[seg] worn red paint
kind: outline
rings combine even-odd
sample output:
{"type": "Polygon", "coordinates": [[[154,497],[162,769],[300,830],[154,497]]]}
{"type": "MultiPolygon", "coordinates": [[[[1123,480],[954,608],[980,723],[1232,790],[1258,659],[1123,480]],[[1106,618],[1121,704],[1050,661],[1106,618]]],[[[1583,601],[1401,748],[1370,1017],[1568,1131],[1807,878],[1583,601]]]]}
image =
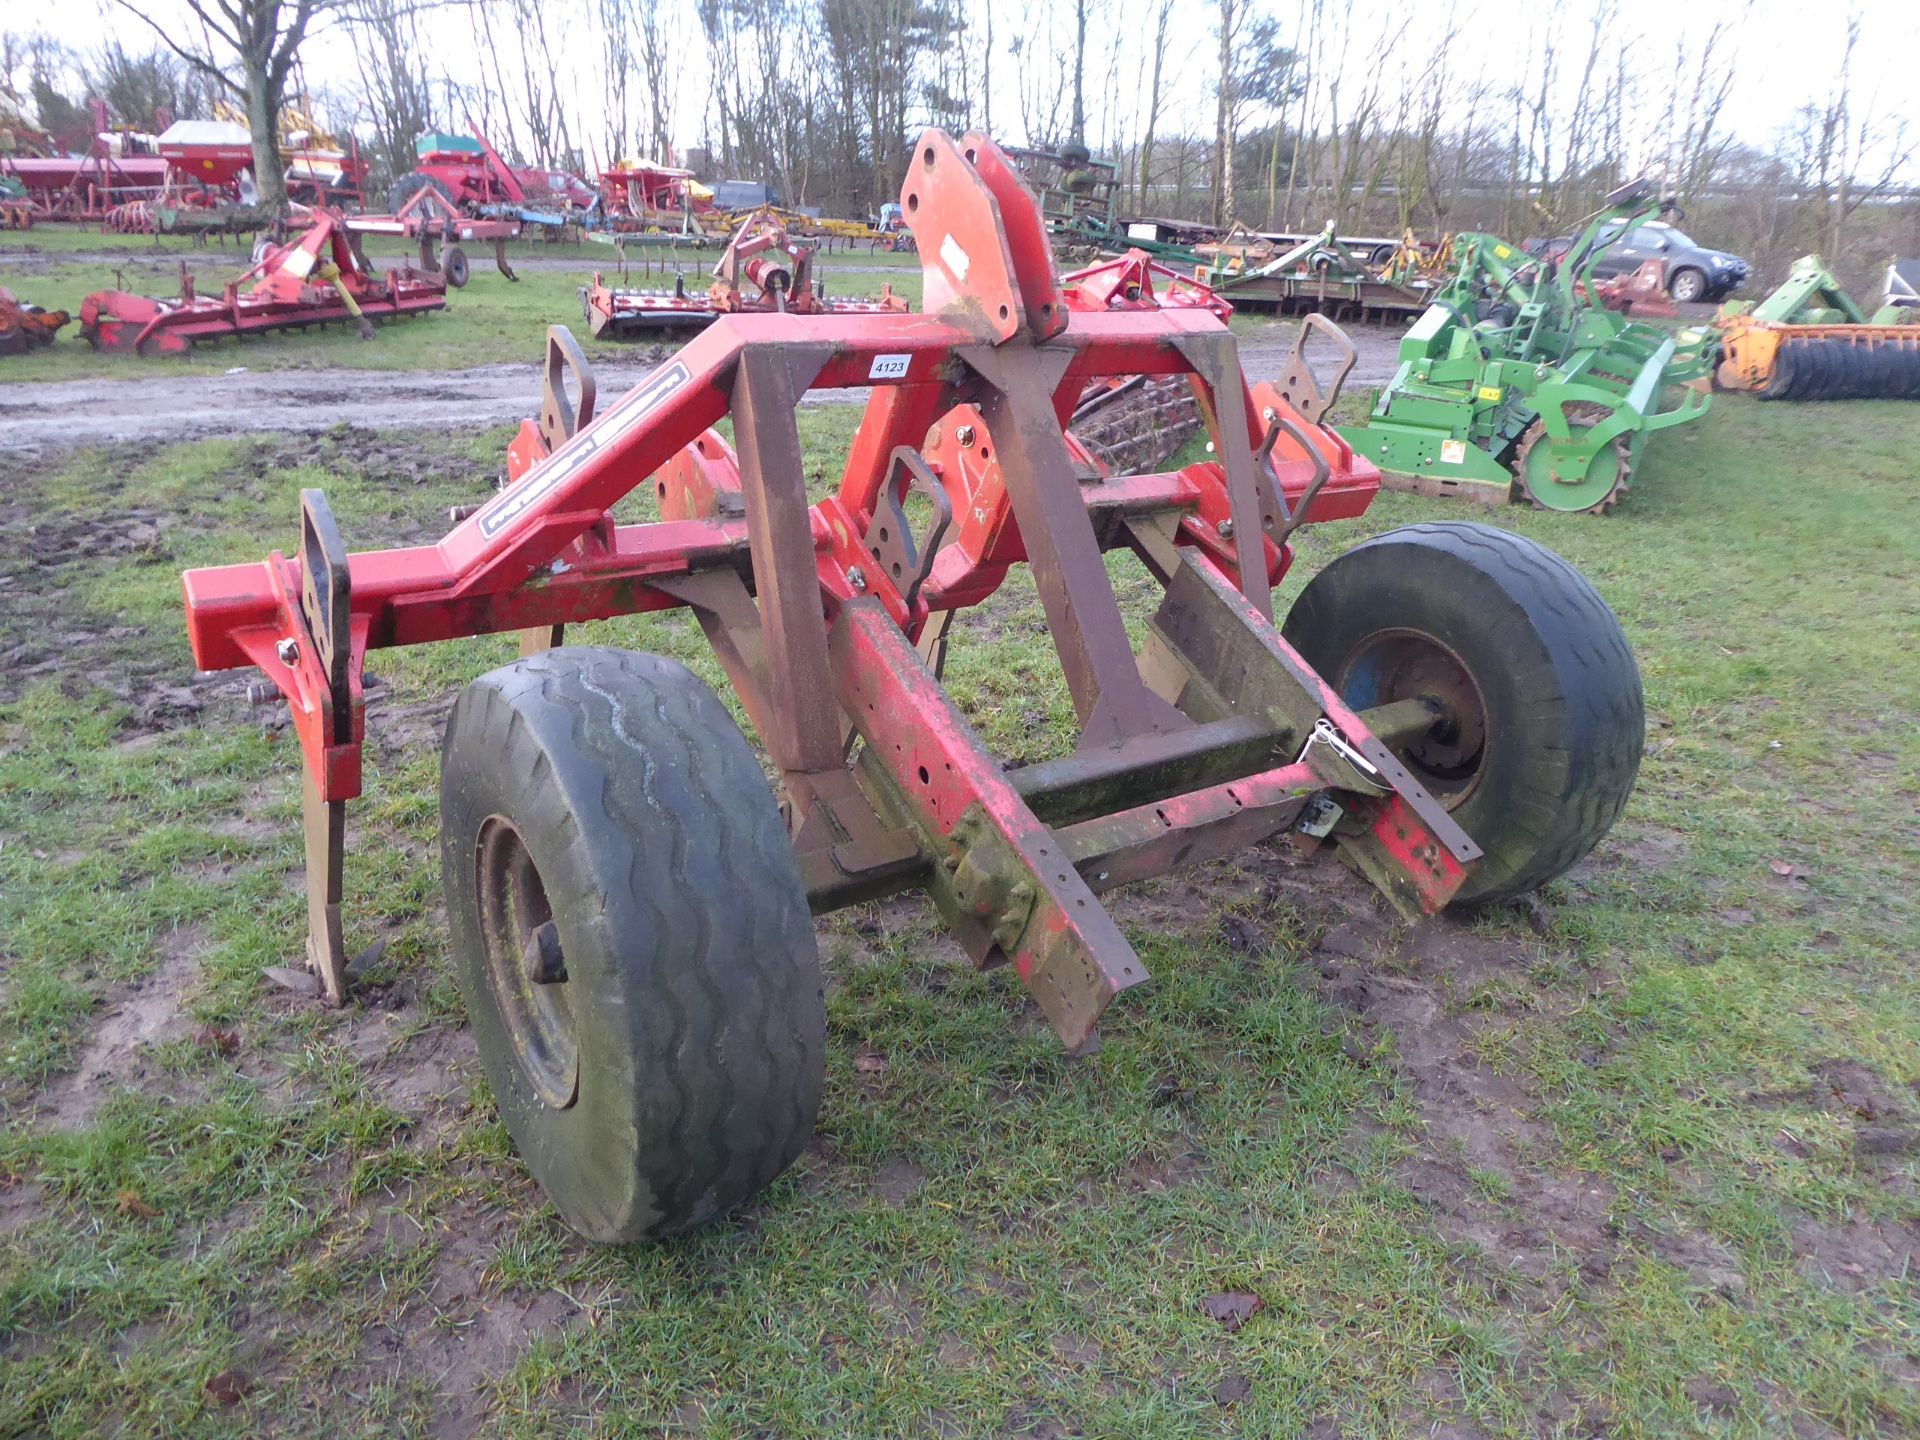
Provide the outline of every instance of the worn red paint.
{"type": "MultiPolygon", "coordinates": [[[[1135,776],[1150,746],[1193,722],[1145,686],[1129,658],[1091,645],[1093,611],[1114,604],[1097,552],[1174,534],[1171,567],[1196,566],[1266,647],[1258,664],[1282,667],[1352,744],[1373,738],[1235,585],[1238,564],[1265,564],[1253,587],[1263,602],[1289,555],[1264,534],[1250,455],[1279,396],[1247,384],[1226,346],[1220,310],[1201,290],[1132,262],[1059,283],[1038,214],[989,140],[929,135],[918,145],[903,195],[926,271],[929,314],[725,316],[586,424],[525,425],[510,449],[509,484],[434,545],[350,555],[331,580],[348,591],[349,702],[338,712],[300,607],[301,566],[284,558],[186,573],[187,628],[201,669],[257,665],[290,700],[304,757],[321,800],[340,801],[360,793],[361,669],[367,649],[542,627],[695,604],[722,654],[782,773],[807,864],[853,894],[871,872],[928,874],[957,937],[980,964],[1008,958],[1068,1044],[1084,1039],[1113,995],[1147,976],[1094,889],[1242,846],[1286,826],[1324,779],[1283,755],[1247,776],[1054,830],[1037,818],[912,647],[933,614],[984,601],[1029,551],[1052,557],[1053,579],[1034,567],[1062,649],[1077,640],[1082,708],[1114,775],[1135,776]],[[1247,437],[1228,435],[1217,460],[1166,473],[1074,481],[1092,463],[1048,426],[1073,412],[1087,386],[1131,374],[1188,374],[1211,414],[1246,415],[1247,437]],[[953,509],[953,528],[914,604],[871,557],[868,536],[900,446],[917,451],[953,509]],[[790,390],[872,387],[837,493],[806,507],[790,390]],[[661,521],[614,525],[610,507],[645,485],[659,505],[661,521]],[[848,718],[861,740],[857,787],[841,762],[834,715],[848,718]],[[740,454],[708,428],[739,407],[740,454]],[[1023,536],[1014,494],[1023,494],[1046,532],[1023,536]]],[[[1396,794],[1374,804],[1374,838],[1432,906],[1458,886],[1465,850],[1396,794]]],[[[1333,470],[1310,519],[1358,515],[1378,489],[1378,473],[1333,434],[1300,418],[1297,428],[1333,470]]],[[[1275,442],[1268,484],[1296,503],[1316,469],[1299,441],[1275,442]]],[[[1101,620],[1124,643],[1116,613],[1101,620]]]]}

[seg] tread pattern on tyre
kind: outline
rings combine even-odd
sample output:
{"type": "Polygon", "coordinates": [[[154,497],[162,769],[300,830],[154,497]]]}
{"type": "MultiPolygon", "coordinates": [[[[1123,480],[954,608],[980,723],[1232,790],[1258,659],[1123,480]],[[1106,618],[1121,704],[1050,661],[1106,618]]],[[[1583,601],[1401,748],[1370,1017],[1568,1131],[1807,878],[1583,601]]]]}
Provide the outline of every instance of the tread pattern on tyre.
{"type": "MultiPolygon", "coordinates": [[[[581,1085],[629,1086],[634,1159],[644,1203],[624,1217],[567,1217],[602,1240],[661,1236],[702,1223],[763,1188],[792,1162],[811,1135],[824,1074],[824,1011],[817,945],[791,846],[759,763],[713,691],[678,663],[656,656],[606,648],[568,647],[520,660],[480,678],[463,693],[448,724],[447,755],[464,735],[528,783],[514,787],[533,805],[530,816],[510,815],[536,853],[573,970],[582,945],[614,959],[624,1023],[601,1015],[600,1051],[592,1056],[581,1028],[581,1085]],[[538,851],[542,840],[591,862],[549,872],[538,851]]],[[[591,1131],[591,1116],[536,1109],[514,1135],[537,1175],[563,1141],[614,1146],[620,1135],[568,1137],[569,1117],[591,1131]]],[[[442,829],[449,851],[464,852],[474,818],[442,829]]],[[[565,1213],[567,1176],[540,1175],[565,1213]]],[[[473,862],[463,853],[447,853],[448,875],[473,862]]]]}
{"type": "MultiPolygon", "coordinates": [[[[1461,903],[1485,903],[1525,893],[1572,868],[1610,830],[1631,794],[1644,742],[1644,702],[1638,668],[1616,617],[1586,578],[1552,550],[1506,530],[1472,522],[1425,522],[1386,532],[1338,556],[1306,586],[1287,617],[1283,632],[1317,669],[1332,676],[1348,652],[1343,637],[1359,640],[1352,615],[1366,611],[1371,595],[1381,606],[1406,603],[1394,588],[1412,575],[1421,552],[1448,558],[1427,568],[1453,570],[1464,591],[1475,583],[1492,588],[1473,602],[1490,621],[1497,596],[1505,613],[1484,634],[1493,655],[1503,657],[1525,694],[1503,722],[1526,727],[1531,758],[1508,814],[1490,817],[1516,840],[1524,859],[1502,873],[1487,839],[1474,835],[1490,852],[1460,892],[1461,903]]],[[[1367,630],[1421,623],[1418,615],[1377,615],[1367,630]]]]}

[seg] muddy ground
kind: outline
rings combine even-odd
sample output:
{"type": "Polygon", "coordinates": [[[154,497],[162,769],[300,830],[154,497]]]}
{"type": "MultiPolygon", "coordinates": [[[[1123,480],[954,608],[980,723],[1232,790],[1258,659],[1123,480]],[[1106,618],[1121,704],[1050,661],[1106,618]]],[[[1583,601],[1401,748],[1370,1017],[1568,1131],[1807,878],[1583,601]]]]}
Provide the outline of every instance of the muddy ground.
{"type": "MultiPolygon", "coordinates": [[[[246,365],[247,350],[236,347],[231,371],[218,375],[172,373],[158,360],[151,377],[0,384],[0,421],[14,454],[34,455],[65,446],[136,442],[165,443],[230,435],[327,430],[348,419],[358,427],[469,430],[529,417],[538,409],[542,368],[534,363],[504,363],[460,370],[388,372],[338,368],[256,371],[246,365]]],[[[1398,333],[1390,328],[1355,325],[1348,329],[1358,354],[1348,387],[1379,386],[1394,372],[1398,333]]],[[[1277,377],[1291,351],[1296,325],[1272,320],[1241,339],[1242,358],[1253,379],[1277,377]]],[[[631,360],[599,361],[593,365],[604,403],[625,392],[668,352],[665,346],[640,346],[631,360]]],[[[810,403],[864,403],[867,391],[852,390],[812,394],[810,403]]]]}
{"type": "MultiPolygon", "coordinates": [[[[1275,847],[1112,896],[1115,917],[1137,932],[1225,945],[1234,967],[1279,966],[1328,1003],[1327,1023],[1352,1061],[1406,1105],[1415,1142],[1395,1172],[1427,1230],[1442,1237],[1503,1296],[1506,1337],[1523,1366],[1554,1347],[1605,1348],[1593,1301],[1650,1258],[1669,1264],[1738,1324],[1745,1285],[1742,1255],[1683,1220],[1649,1225],[1617,1184],[1570,1161],[1557,1140],[1553,1098],[1501,1056],[1506,1037],[1532,1018],[1564,1015],[1624,983],[1603,946],[1585,950],[1566,936],[1568,913],[1540,904],[1482,925],[1445,916],[1409,925],[1336,863],[1275,847]]],[[[196,675],[174,629],[151,633],[85,607],[79,582],[96,554],[174,568],[177,519],[150,505],[53,520],[16,496],[0,495],[0,703],[50,679],[73,698],[103,690],[129,707],[118,745],[140,748],[171,731],[281,723],[245,704],[246,674],[196,675]]],[[[132,396],[147,440],[299,427],[301,397],[327,395],[326,379],[365,385],[350,414],[360,428],[323,439],[251,441],[245,467],[255,474],[338,459],[420,480],[454,462],[412,454],[407,433],[373,434],[429,407],[462,428],[527,413],[534,367],[500,365],[446,376],[327,371],[99,383],[100,401],[132,396]],[[478,406],[470,379],[484,376],[497,412],[478,406]],[[172,430],[168,405],[193,411],[186,429],[172,430]],[[275,396],[256,425],[248,394],[275,396]]],[[[343,1363],[355,1388],[391,1372],[426,1376],[441,1396],[431,1434],[470,1436],[491,1418],[484,1386],[542,1338],[600,1323],[615,1307],[490,1279],[516,1242],[514,1213],[447,1216],[465,1234],[434,1256],[422,1306],[343,1363]],[[431,1326],[426,1302],[458,1328],[431,1326]]],[[[145,979],[105,990],[71,1067],[21,1099],[15,1118],[45,1133],[87,1127],[107,1098],[128,1087],[164,1094],[181,1082],[155,1055],[196,1033],[190,1016],[210,940],[189,923],[162,936],[162,959],[145,979]]],[[[433,1018],[407,973],[336,1011],[262,985],[274,1013],[312,1014],[361,1061],[379,1098],[404,1117],[426,1147],[482,1124],[488,1112],[469,1030],[433,1018]]],[[[1860,1059],[1828,1056],[1811,1067],[1819,1082],[1803,1094],[1756,1090],[1745,1103],[1758,1110],[1813,1108],[1846,1129],[1864,1172],[1891,1191],[1908,1185],[1920,1094],[1860,1059]]],[[[1850,1296],[1920,1268],[1920,1226],[1804,1213],[1792,1218],[1790,1266],[1812,1286],[1850,1296]]],[[[1566,907],[1628,870],[1647,883],[1691,864],[1702,837],[1640,825],[1615,835],[1573,874],[1566,907]]],[[[839,984],[928,918],[925,901],[907,896],[821,926],[839,984]]],[[[367,710],[368,754],[381,766],[436,749],[451,694],[426,704],[399,705],[374,689],[367,710]]],[[[1707,1431],[1823,1437],[1869,1431],[1830,1427],[1770,1393],[1752,1431],[1720,1427],[1740,1402],[1724,1379],[1706,1368],[1686,1387],[1707,1431]]],[[[285,1088],[287,1105],[317,1102],[319,1081],[299,1069],[299,1035],[248,1021],[236,1064],[285,1088]]],[[[1516,1428],[1540,1434],[1607,1434],[1621,1419],[1543,1384],[1516,1428]]],[[[1198,1140],[1191,1153],[1134,1168],[1109,1184],[1137,1192],[1175,1191],[1225,1164],[1223,1153],[1198,1140]]],[[[1449,1368],[1438,1365],[1423,1430],[1464,1440],[1481,1434],[1449,1368]]],[[[855,1176],[891,1208],[905,1207],[927,1179],[920,1162],[903,1155],[855,1176]]],[[[241,1321],[268,1382],[281,1375],[282,1320],[268,1307],[241,1321]]],[[[257,839],[288,782],[284,771],[250,794],[224,822],[257,839]]],[[[40,1204],[39,1181],[0,1184],[0,1237],[40,1204]]],[[[930,988],[957,981],[969,967],[950,940],[926,939],[930,988]]],[[[819,1145],[802,1161],[802,1186],[819,1187],[860,1169],[819,1145]]],[[[415,506],[384,541],[411,544],[437,535],[437,512],[415,506]]],[[[39,441],[50,451],[89,436],[90,412],[75,411],[39,441]]],[[[398,1250],[405,1222],[367,1205],[370,1243],[398,1250]]],[[[1582,1030],[1582,1063],[1596,1063],[1622,1036],[1582,1030]]],[[[18,424],[21,387],[0,388],[0,423],[18,424]]],[[[338,400],[313,410],[311,429],[331,431],[341,417],[338,400]]],[[[1920,1357],[1890,1355],[1886,1365],[1920,1384],[1920,1357]]],[[[526,1212],[544,1204],[523,1177],[513,1194],[526,1212]]],[[[1737,931],[1753,916],[1730,909],[1708,924],[1737,931]]],[[[1350,1178],[1337,1169],[1322,1179],[1330,1203],[1350,1178]]],[[[1299,1433],[1329,1438],[1346,1432],[1326,1418],[1299,1433]]],[[[1006,1434],[1061,1434],[1008,1417],[1006,1434]]],[[[644,370],[640,362],[602,371],[616,373],[626,385],[644,370]]],[[[1688,1182],[1689,1161],[1675,1153],[1671,1170],[1688,1182]]]]}

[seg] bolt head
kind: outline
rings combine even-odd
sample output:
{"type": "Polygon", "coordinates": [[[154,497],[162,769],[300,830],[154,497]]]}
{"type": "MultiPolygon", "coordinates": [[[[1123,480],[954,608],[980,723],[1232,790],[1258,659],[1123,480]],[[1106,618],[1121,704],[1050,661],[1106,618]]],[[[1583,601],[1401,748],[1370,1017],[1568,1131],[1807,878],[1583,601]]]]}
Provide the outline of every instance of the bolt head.
{"type": "Polygon", "coordinates": [[[536,985],[566,983],[569,977],[554,921],[549,920],[534,929],[523,948],[523,962],[528,978],[536,985]]]}
{"type": "Polygon", "coordinates": [[[963,447],[970,447],[975,443],[976,435],[975,427],[969,424],[962,424],[956,428],[955,436],[957,443],[963,447]]]}
{"type": "Polygon", "coordinates": [[[867,588],[867,580],[862,567],[855,566],[850,568],[847,573],[848,581],[852,589],[858,592],[865,592],[867,588]]]}
{"type": "Polygon", "coordinates": [[[1219,536],[1224,539],[1233,537],[1234,531],[1234,524],[1230,517],[1217,522],[1216,530],[1219,536]]]}
{"type": "Polygon", "coordinates": [[[276,655],[283,665],[291,667],[296,663],[299,653],[299,647],[297,641],[292,638],[283,638],[276,646],[276,655]]]}

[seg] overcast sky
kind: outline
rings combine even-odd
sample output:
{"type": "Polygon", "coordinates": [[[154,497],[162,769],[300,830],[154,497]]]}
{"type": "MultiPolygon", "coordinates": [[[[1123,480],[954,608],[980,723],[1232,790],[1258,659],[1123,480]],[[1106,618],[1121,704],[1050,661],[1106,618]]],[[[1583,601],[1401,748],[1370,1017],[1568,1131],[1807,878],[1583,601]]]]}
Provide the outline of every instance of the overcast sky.
{"type": "MultiPolygon", "coordinates": [[[[1618,0],[1621,19],[1615,42],[1649,73],[1669,67],[1675,38],[1702,36],[1718,17],[1739,17],[1740,64],[1724,122],[1741,139],[1764,145],[1790,120],[1797,107],[1826,95],[1837,74],[1846,15],[1857,12],[1865,26],[1851,89],[1857,106],[1869,104],[1920,134],[1920,85],[1912,78],[1920,46],[1920,0],[1840,0],[1825,6],[1796,0],[1618,0]]],[[[1579,0],[1460,0],[1469,19],[1460,89],[1516,71],[1530,29],[1553,24],[1560,32],[1563,54],[1584,49],[1592,6],[1579,0]]],[[[1089,140],[1096,145],[1131,134],[1139,110],[1140,68],[1149,0],[1094,0],[1096,37],[1115,29],[1128,38],[1112,67],[1118,82],[1109,86],[1105,39],[1096,38],[1089,59],[1089,140]]],[[[82,50],[112,35],[136,51],[151,46],[151,32],[111,0],[6,0],[0,29],[42,30],[82,50]]],[[[1211,131],[1214,4],[1189,0],[1175,26],[1171,112],[1161,127],[1211,131]]],[[[1356,0],[1344,64],[1349,73],[1375,63],[1389,34],[1401,35],[1390,65],[1412,69],[1444,7],[1393,0],[1356,0]]],[[[1011,16],[1052,18],[1062,44],[1072,16],[1067,0],[1029,0],[994,8],[994,117],[999,139],[1024,142],[1012,58],[1007,52],[1011,16]]],[[[674,132],[680,150],[700,142],[706,129],[708,92],[691,0],[665,0],[678,11],[679,54],[674,132]]],[[[455,8],[436,11],[424,22],[436,63],[463,81],[478,79],[478,63],[467,12],[455,8]]],[[[573,21],[563,50],[578,68],[572,85],[590,119],[598,114],[600,50],[582,19],[573,21]]],[[[322,32],[305,51],[309,84],[317,90],[351,80],[350,48],[338,32],[322,32]]],[[[1305,7],[1280,0],[1255,0],[1255,12],[1275,15],[1288,35],[1296,34],[1305,7]]],[[[187,26],[189,13],[180,0],[144,0],[142,8],[158,22],[187,26]]],[[[544,0],[550,23],[586,13],[590,0],[544,0]]],[[[980,46],[986,0],[968,0],[975,18],[972,43],[980,46]]],[[[1658,156],[1628,155],[1624,163],[1636,167],[1658,156]]],[[[1658,100],[1649,94],[1641,108],[1656,115],[1658,100]]]]}

